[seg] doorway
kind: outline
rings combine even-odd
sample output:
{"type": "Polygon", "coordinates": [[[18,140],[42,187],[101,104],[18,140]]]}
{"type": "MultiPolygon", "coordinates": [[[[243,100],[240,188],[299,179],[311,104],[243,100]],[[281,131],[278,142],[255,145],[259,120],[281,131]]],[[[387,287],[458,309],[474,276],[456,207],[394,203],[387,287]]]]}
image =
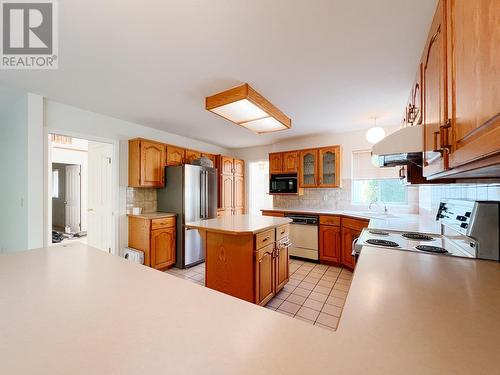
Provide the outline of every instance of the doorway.
{"type": "Polygon", "coordinates": [[[115,200],[113,160],[114,150],[114,145],[110,143],[99,142],[57,134],[48,134],[48,168],[50,172],[48,206],[48,226],[52,234],[51,244],[67,244],[73,242],[81,242],[110,253],[114,253],[116,236],[113,209],[115,200]]]}
{"type": "Polygon", "coordinates": [[[257,161],[255,162],[249,162],[249,214],[254,215],[261,215],[261,209],[269,208],[273,208],[273,199],[269,192],[269,161],[257,161]]]}

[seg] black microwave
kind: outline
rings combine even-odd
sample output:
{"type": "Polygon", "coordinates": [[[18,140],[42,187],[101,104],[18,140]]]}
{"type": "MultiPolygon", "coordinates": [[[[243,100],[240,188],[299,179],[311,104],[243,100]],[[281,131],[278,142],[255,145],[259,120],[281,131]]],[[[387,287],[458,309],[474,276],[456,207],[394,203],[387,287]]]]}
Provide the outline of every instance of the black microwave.
{"type": "Polygon", "coordinates": [[[296,174],[281,174],[277,175],[271,175],[270,182],[269,193],[273,194],[274,193],[284,193],[293,194],[297,193],[298,189],[298,180],[296,174]]]}

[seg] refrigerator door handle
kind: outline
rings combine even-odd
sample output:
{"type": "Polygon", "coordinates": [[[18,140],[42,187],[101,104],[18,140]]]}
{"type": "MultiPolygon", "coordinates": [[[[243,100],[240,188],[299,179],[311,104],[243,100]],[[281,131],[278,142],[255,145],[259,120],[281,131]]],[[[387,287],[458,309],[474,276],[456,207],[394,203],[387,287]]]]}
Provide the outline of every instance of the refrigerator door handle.
{"type": "Polygon", "coordinates": [[[205,218],[208,219],[209,217],[209,172],[207,171],[205,171],[205,218]]]}
{"type": "Polygon", "coordinates": [[[201,171],[200,174],[200,211],[199,216],[202,220],[203,219],[205,218],[204,211],[205,204],[204,199],[205,201],[204,188],[204,171],[201,171]]]}

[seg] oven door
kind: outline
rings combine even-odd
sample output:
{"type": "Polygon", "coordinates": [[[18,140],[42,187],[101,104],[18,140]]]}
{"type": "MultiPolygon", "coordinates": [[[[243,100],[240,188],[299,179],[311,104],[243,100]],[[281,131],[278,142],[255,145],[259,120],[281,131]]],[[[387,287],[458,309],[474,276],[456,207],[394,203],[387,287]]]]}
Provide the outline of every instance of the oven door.
{"type": "Polygon", "coordinates": [[[297,175],[272,175],[270,181],[270,190],[269,188],[270,193],[284,193],[293,194],[297,193],[297,175]]]}

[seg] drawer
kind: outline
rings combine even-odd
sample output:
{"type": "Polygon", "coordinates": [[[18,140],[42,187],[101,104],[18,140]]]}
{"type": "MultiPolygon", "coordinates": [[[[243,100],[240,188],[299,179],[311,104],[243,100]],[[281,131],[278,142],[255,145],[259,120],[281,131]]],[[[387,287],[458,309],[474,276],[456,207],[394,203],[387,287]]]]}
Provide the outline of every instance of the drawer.
{"type": "Polygon", "coordinates": [[[340,226],[341,220],[340,216],[325,216],[321,215],[319,219],[320,220],[320,224],[325,225],[327,225],[340,226]]]}
{"type": "Polygon", "coordinates": [[[275,228],[262,232],[256,234],[256,250],[258,250],[266,246],[275,242],[275,228]]]}
{"type": "Polygon", "coordinates": [[[153,230],[168,227],[174,227],[175,225],[175,217],[166,217],[164,218],[152,219],[151,222],[151,229],[153,230]]]}
{"type": "Polygon", "coordinates": [[[278,241],[284,238],[289,236],[290,230],[290,225],[288,224],[287,224],[277,227],[276,232],[276,240],[278,241]]]}

